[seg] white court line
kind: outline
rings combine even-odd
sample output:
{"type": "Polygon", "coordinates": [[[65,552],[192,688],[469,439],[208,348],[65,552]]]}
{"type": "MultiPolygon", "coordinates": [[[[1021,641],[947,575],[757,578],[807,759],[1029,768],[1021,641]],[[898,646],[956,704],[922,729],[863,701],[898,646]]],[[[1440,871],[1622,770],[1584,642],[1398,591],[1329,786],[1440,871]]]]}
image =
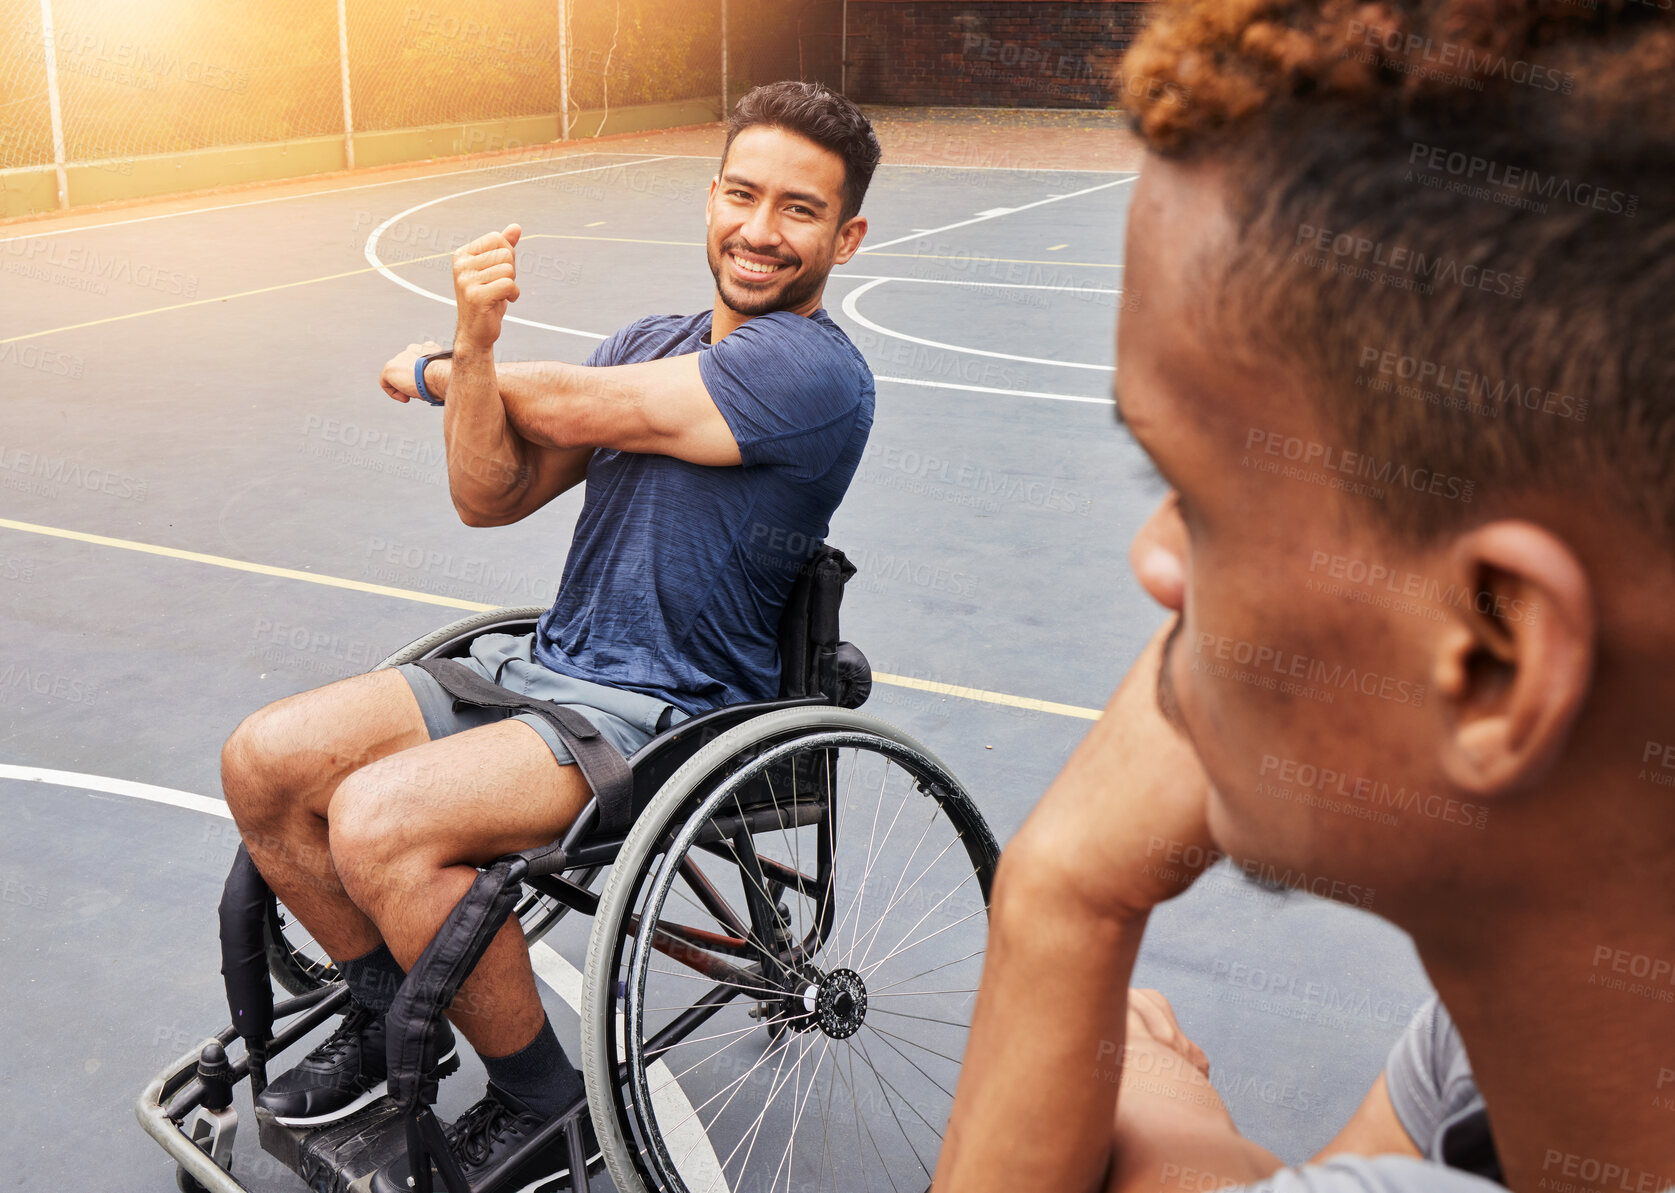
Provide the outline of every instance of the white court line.
{"type": "MultiPolygon", "coordinates": [[[[411,177],[337,187],[327,190],[269,197],[240,202],[188,209],[93,224],[71,226],[35,233],[0,238],[0,244],[18,240],[36,239],[189,215],[261,205],[303,198],[327,196],[341,193],[427,180],[539,162],[556,162],[603,155],[592,150],[558,156],[548,159],[527,159],[411,177]]],[[[67,213],[52,213],[41,218],[53,218],[67,213]]],[[[157,201],[167,201],[167,196],[159,196],[157,201]]],[[[272,180],[277,183],[285,180],[272,180]]]]}
{"type": "Polygon", "coordinates": [[[893,278],[882,278],[865,283],[844,298],[842,309],[851,319],[880,334],[896,339],[938,349],[1020,362],[1110,372],[1114,372],[1114,366],[1033,357],[967,347],[912,336],[889,329],[869,319],[860,313],[857,303],[860,297],[869,291],[890,281],[901,280],[893,278]]]}
{"type": "Polygon", "coordinates": [[[121,779],[75,772],[6,764],[0,764],[0,779],[52,784],[125,796],[192,810],[231,820],[230,813],[223,801],[173,789],[121,779]]]}
{"type": "MultiPolygon", "coordinates": [[[[676,1079],[660,1059],[649,1068],[654,1110],[659,1118],[683,1124],[665,1138],[672,1148],[681,1148],[688,1153],[679,1169],[688,1187],[718,1188],[724,1193],[730,1193],[722,1167],[699,1117],[676,1079]]],[[[537,942],[529,951],[534,972],[579,1013],[582,1002],[582,975],[570,962],[544,942],[537,942]]]]}
{"type": "Polygon", "coordinates": [[[922,233],[914,233],[880,244],[861,247],[859,254],[895,246],[909,241],[968,226],[1006,215],[1014,214],[1048,204],[1096,192],[1133,181],[1138,174],[1131,174],[1127,177],[1062,195],[1053,196],[1015,207],[993,209],[991,212],[962,221],[931,229],[922,233]]]}
{"type": "MultiPolygon", "coordinates": [[[[232,819],[225,802],[174,789],[98,775],[0,763],[0,778],[47,784],[125,796],[232,819]]],[[[582,975],[570,962],[544,942],[537,942],[530,950],[532,969],[579,1015],[581,1007],[582,975]]],[[[698,1122],[689,1100],[661,1060],[653,1066],[652,1075],[668,1078],[657,1101],[659,1113],[669,1112],[681,1119],[698,1122]]],[[[720,1175],[722,1167],[700,1126],[691,1142],[699,1146],[690,1175],[718,1181],[724,1193],[728,1187],[720,1175]]],[[[684,1138],[687,1132],[677,1132],[676,1138],[684,1138]]]]}
{"type": "Polygon", "coordinates": [[[1109,398],[1087,397],[1032,391],[1024,391],[917,379],[874,375],[875,382],[887,382],[917,387],[936,388],[970,392],[1095,404],[1114,405],[1114,399],[1109,398]]]}
{"type": "Polygon", "coordinates": [[[897,275],[875,275],[834,272],[828,276],[834,279],[846,279],[907,282],[908,283],[972,287],[1062,291],[1080,293],[1118,295],[1123,292],[1119,289],[1114,289],[1080,286],[1066,286],[996,282],[986,282],[912,277],[897,275]]]}
{"type": "MultiPolygon", "coordinates": [[[[456,305],[454,299],[424,289],[392,272],[376,254],[377,242],[382,233],[397,222],[427,207],[484,191],[555,177],[648,164],[667,159],[663,157],[652,157],[635,162],[617,163],[515,179],[452,193],[419,203],[389,218],[371,232],[364,248],[364,257],[379,273],[409,291],[451,307],[456,305]]],[[[549,324],[505,314],[502,321],[603,341],[607,335],[549,324]]]]}

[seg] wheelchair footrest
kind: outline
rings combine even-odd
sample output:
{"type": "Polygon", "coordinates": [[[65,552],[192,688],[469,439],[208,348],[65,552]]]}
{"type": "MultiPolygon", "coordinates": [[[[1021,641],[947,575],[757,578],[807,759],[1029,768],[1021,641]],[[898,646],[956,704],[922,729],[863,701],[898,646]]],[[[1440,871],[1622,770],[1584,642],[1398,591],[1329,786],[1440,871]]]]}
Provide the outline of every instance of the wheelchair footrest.
{"type": "Polygon", "coordinates": [[[382,1098],[346,1119],[320,1127],[289,1127],[278,1123],[267,1111],[256,1110],[261,1148],[292,1170],[316,1193],[365,1193],[373,1173],[397,1156],[404,1154],[407,1146],[404,1122],[393,1101],[382,1098]]]}

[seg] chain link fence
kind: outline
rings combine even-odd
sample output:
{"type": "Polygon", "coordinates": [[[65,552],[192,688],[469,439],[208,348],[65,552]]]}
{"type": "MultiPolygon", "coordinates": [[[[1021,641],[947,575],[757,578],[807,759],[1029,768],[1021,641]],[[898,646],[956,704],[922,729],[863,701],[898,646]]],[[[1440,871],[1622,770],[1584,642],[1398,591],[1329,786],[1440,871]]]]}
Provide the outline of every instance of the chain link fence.
{"type": "Polygon", "coordinates": [[[624,107],[736,96],[755,82],[798,75],[804,69],[796,29],[810,11],[832,7],[832,0],[243,0],[235,4],[206,4],[199,0],[0,0],[0,170],[61,165],[124,170],[138,160],[232,147],[273,145],[315,138],[343,138],[352,156],[352,135],[549,116],[557,136],[598,136],[610,111],[624,107]],[[731,23],[729,79],[722,86],[722,5],[731,23]]]}

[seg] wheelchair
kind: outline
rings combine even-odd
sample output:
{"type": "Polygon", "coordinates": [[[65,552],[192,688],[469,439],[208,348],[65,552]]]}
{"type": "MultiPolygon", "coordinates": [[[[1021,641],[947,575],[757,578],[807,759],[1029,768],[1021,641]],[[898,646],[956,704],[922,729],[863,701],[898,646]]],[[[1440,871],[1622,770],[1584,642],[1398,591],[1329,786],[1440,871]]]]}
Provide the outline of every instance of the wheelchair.
{"type": "MultiPolygon", "coordinates": [[[[261,1149],[321,1193],[363,1193],[375,1168],[406,1149],[417,1193],[431,1193],[430,1157],[448,1193],[508,1193],[516,1155],[468,1188],[445,1151],[429,1069],[439,1017],[506,917],[516,915],[532,948],[570,910],[592,916],[580,993],[581,1067],[600,1159],[586,1156],[576,1115],[547,1124],[531,1149],[567,1134],[572,1187],[588,1191],[604,1170],[621,1193],[914,1189],[929,1185],[948,1118],[981,970],[998,845],[969,794],[929,750],[889,724],[856,711],[872,687],[865,656],[837,636],[837,606],[853,565],[826,546],[800,573],[780,625],[781,697],[719,708],[671,726],[626,760],[633,791],[630,824],[592,799],[560,842],[485,865],[403,983],[390,1017],[389,1093],[343,1121],[316,1128],[288,1127],[255,1110],[261,1149]]],[[[222,966],[233,1022],[152,1079],[135,1106],[141,1125],[175,1160],[181,1190],[245,1193],[233,1169],[236,1084],[265,1088],[267,1064],[343,1010],[348,991],[330,962],[267,889],[241,846],[220,907],[222,966]]],[[[531,630],[542,606],[476,613],[409,644],[379,666],[464,655],[477,635],[531,630]]]]}

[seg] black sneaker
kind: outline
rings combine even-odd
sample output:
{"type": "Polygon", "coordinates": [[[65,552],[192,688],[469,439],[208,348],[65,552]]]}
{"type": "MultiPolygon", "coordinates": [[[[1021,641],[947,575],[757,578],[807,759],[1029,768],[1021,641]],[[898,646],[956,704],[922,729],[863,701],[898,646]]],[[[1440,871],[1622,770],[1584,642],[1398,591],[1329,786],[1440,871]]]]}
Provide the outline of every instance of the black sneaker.
{"type": "MultiPolygon", "coordinates": [[[[516,1150],[534,1133],[552,1120],[543,1117],[491,1082],[484,1098],[475,1103],[456,1122],[444,1128],[444,1134],[469,1186],[474,1190],[481,1186],[487,1173],[516,1150]]],[[[508,1176],[503,1186],[511,1193],[549,1193],[571,1187],[567,1130],[563,1132],[508,1176]]],[[[414,1186],[409,1167],[409,1156],[403,1153],[373,1175],[368,1193],[410,1193],[414,1186]]],[[[589,1173],[602,1170],[602,1155],[585,1101],[558,1117],[575,1117],[582,1136],[582,1148],[589,1173]]],[[[433,1165],[432,1189],[440,1193],[447,1188],[433,1165]]]]}
{"type": "MultiPolygon", "coordinates": [[[[255,1105],[270,1112],[279,1124],[295,1127],[314,1127],[342,1120],[371,1103],[386,1093],[387,1061],[385,1015],[350,999],[348,1012],[333,1033],[293,1068],[276,1078],[255,1100],[255,1105]]],[[[442,1055],[434,1074],[439,1079],[459,1069],[459,1059],[452,1032],[445,1020],[439,1024],[438,1047],[442,1055]]]]}

